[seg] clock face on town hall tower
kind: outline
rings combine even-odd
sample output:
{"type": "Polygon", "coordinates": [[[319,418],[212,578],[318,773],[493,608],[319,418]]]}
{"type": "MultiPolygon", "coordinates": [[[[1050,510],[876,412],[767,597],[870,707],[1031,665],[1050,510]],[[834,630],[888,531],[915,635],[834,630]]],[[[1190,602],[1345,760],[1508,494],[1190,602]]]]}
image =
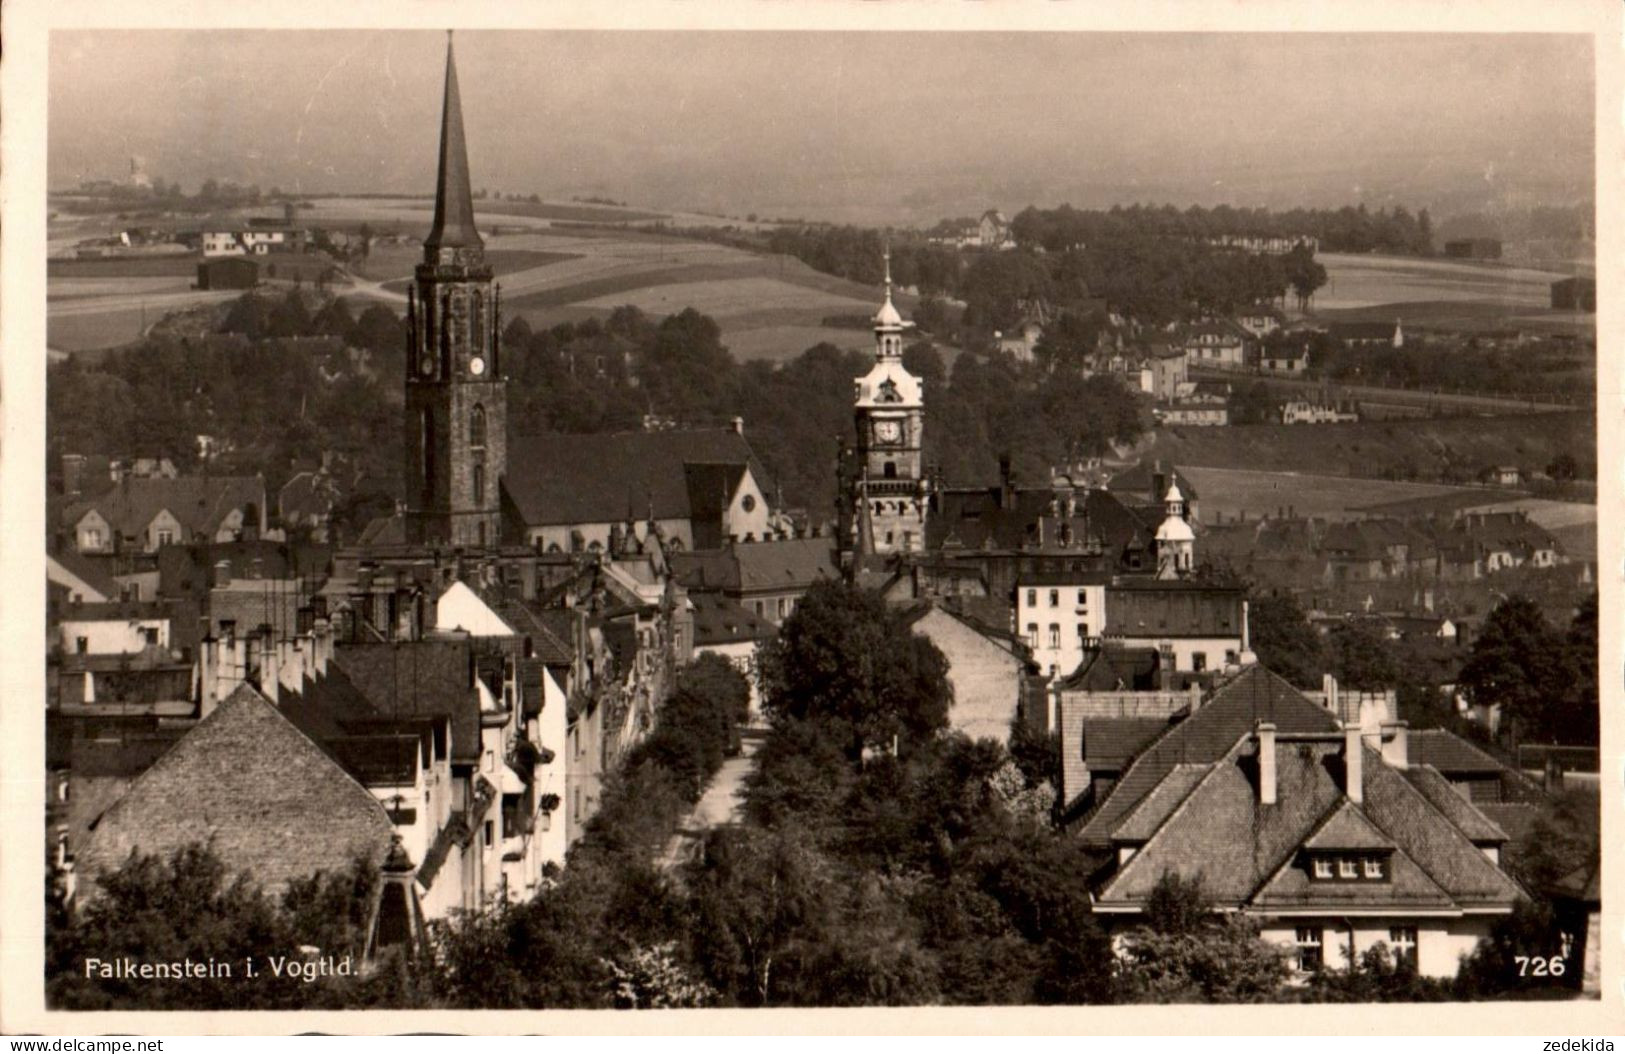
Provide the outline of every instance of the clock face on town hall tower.
{"type": "Polygon", "coordinates": [[[875,422],[874,431],[876,442],[886,444],[894,444],[900,441],[902,437],[902,425],[900,421],[894,420],[880,420],[875,422]]]}

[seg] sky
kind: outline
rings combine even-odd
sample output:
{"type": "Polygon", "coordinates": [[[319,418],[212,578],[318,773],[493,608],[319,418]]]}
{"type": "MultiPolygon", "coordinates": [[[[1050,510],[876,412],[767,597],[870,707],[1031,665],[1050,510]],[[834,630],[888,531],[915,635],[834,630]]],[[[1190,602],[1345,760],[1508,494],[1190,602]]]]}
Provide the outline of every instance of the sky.
{"type": "MultiPolygon", "coordinates": [[[[935,33],[878,32],[464,31],[455,35],[459,76],[475,186],[557,200],[593,194],[661,208],[902,224],[1029,204],[1103,207],[1118,203],[1429,207],[1438,216],[1501,206],[1573,203],[1590,197],[1593,177],[1593,62],[1589,37],[1551,34],[935,33]]],[[[433,186],[445,34],[419,31],[130,30],[53,32],[49,60],[49,180],[55,189],[127,174],[134,155],[150,174],[194,189],[207,177],[314,191],[429,192],[433,186]]]]}

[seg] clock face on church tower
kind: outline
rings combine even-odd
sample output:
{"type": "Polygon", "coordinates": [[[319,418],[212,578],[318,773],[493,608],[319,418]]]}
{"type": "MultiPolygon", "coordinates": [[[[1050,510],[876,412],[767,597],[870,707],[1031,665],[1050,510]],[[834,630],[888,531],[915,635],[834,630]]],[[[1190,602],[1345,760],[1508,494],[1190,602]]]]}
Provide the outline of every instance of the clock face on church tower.
{"type": "Polygon", "coordinates": [[[473,356],[469,362],[469,369],[471,374],[476,377],[482,376],[485,372],[486,366],[484,359],[479,356],[473,356]]]}
{"type": "Polygon", "coordinates": [[[900,422],[895,420],[880,420],[875,423],[874,432],[877,442],[888,444],[900,442],[902,436],[902,427],[900,422]]]}

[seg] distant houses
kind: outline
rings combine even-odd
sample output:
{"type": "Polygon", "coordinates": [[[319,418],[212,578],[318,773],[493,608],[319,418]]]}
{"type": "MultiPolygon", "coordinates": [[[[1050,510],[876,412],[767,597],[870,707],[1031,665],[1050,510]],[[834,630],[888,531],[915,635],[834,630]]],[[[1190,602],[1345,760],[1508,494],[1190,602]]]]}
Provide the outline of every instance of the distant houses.
{"type": "Polygon", "coordinates": [[[934,227],[927,233],[928,240],[934,244],[949,246],[962,249],[982,249],[1001,250],[1012,249],[1016,246],[1011,234],[1009,221],[997,209],[989,209],[976,219],[945,220],[934,227]]]}

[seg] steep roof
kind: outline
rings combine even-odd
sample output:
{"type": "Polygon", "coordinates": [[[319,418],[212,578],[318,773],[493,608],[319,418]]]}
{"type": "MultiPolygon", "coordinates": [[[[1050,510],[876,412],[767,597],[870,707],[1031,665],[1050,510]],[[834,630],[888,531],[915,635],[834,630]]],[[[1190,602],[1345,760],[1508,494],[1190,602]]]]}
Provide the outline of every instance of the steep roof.
{"type": "Polygon", "coordinates": [[[1171,721],[1166,718],[1114,718],[1084,718],[1081,723],[1082,755],[1091,770],[1119,771],[1158,736],[1169,729],[1171,721]]]}
{"type": "Polygon", "coordinates": [[[769,622],[718,592],[695,592],[689,594],[694,616],[694,643],[695,647],[771,639],[776,633],[776,628],[769,622]]]}
{"type": "Polygon", "coordinates": [[[1101,804],[1097,806],[1080,831],[1080,838],[1092,844],[1106,844],[1120,822],[1139,801],[1151,792],[1175,765],[1183,763],[1210,763],[1224,756],[1231,747],[1261,721],[1273,722],[1281,733],[1334,732],[1340,727],[1333,716],[1277,675],[1257,664],[1247,667],[1213,691],[1192,715],[1171,727],[1140,754],[1101,804]]]}
{"type": "Polygon", "coordinates": [[[1506,766],[1467,740],[1445,729],[1414,729],[1408,733],[1407,751],[1409,761],[1414,765],[1428,765],[1445,774],[1500,773],[1506,766]]]}
{"type": "Polygon", "coordinates": [[[735,545],[731,550],[739,567],[739,587],[742,592],[779,589],[806,589],[821,580],[836,577],[834,537],[824,536],[735,545]]]}
{"type": "Polygon", "coordinates": [[[458,762],[478,761],[481,755],[480,699],[473,682],[473,653],[467,640],[430,640],[409,642],[338,645],[328,668],[336,666],[374,709],[388,717],[449,717],[452,731],[451,757],[458,762]]]}
{"type": "Polygon", "coordinates": [[[133,850],[166,855],[188,844],[202,841],[220,856],[231,873],[244,875],[275,896],[293,880],[319,872],[342,873],[359,858],[379,860],[390,846],[394,828],[378,801],[251,686],[243,685],[186,734],[135,780],[120,800],[102,815],[77,858],[87,878],[119,867],[133,850]]]}
{"type": "Polygon", "coordinates": [[[1428,765],[1412,764],[1401,771],[1407,780],[1437,809],[1476,844],[1506,842],[1508,837],[1504,830],[1453,787],[1438,770],[1428,765]]]}
{"type": "Polygon", "coordinates": [[[442,248],[484,248],[475,224],[471,184],[453,47],[448,35],[444,88],[442,123],[433,226],[423,245],[427,253],[442,248]]]}
{"type": "Polygon", "coordinates": [[[705,512],[693,506],[686,467],[689,463],[746,465],[761,486],[768,478],[741,434],[730,428],[580,435],[550,434],[511,437],[504,486],[527,526],[622,522],[628,519],[691,519],[705,512]]]}
{"type": "Polygon", "coordinates": [[[1051,507],[1058,497],[1051,487],[1017,489],[1003,505],[999,486],[980,488],[951,488],[940,493],[941,511],[926,521],[927,549],[1019,550],[1036,545],[1039,521],[1043,521],[1043,551],[1060,551],[1070,548],[1083,555],[1085,543],[1098,537],[1104,548],[1108,567],[1116,565],[1130,549],[1149,551],[1154,531],[1115,495],[1097,488],[1079,496],[1074,517],[1051,516],[1051,507]],[[1072,535],[1071,547],[1060,543],[1063,522],[1072,535]]]}
{"type": "Polygon", "coordinates": [[[1396,769],[1384,764],[1379,754],[1362,745],[1362,802],[1356,804],[1344,794],[1343,738],[1334,734],[1308,740],[1276,739],[1277,801],[1260,803],[1258,741],[1246,734],[1205,775],[1100,892],[1099,902],[1106,906],[1142,904],[1165,872],[1204,876],[1204,888],[1217,905],[1269,908],[1397,907],[1418,908],[1509,907],[1521,891],[1396,769]],[[1390,869],[1387,882],[1317,882],[1311,878],[1305,849],[1358,849],[1388,856],[1390,869]]]}
{"type": "Polygon", "coordinates": [[[137,536],[148,527],[160,511],[168,510],[187,532],[211,537],[229,513],[252,504],[263,513],[265,502],[264,481],[257,477],[209,476],[186,476],[172,479],[160,477],[127,477],[117,485],[94,497],[67,505],[62,511],[61,526],[70,530],[93,509],[120,535],[137,536]]]}

